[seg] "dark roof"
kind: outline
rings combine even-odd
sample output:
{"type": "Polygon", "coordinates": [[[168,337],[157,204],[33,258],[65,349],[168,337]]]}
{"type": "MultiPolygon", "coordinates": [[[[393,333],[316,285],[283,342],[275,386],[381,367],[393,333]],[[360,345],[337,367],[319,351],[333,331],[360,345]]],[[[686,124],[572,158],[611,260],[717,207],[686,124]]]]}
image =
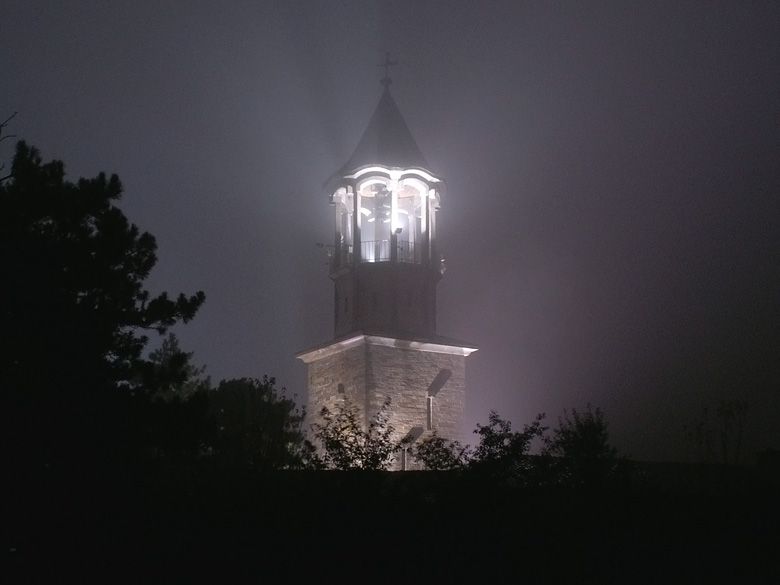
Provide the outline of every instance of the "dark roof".
{"type": "Polygon", "coordinates": [[[346,174],[370,164],[380,164],[384,166],[408,168],[415,167],[423,168],[430,170],[406,123],[388,89],[385,88],[378,104],[355,150],[349,160],[341,169],[342,174],[346,174]]]}

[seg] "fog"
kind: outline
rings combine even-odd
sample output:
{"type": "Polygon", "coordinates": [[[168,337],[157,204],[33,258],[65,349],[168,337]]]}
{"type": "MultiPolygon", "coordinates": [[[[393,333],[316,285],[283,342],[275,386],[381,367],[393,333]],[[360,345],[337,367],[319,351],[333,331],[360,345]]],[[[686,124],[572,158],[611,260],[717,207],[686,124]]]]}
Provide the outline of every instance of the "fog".
{"type": "MultiPolygon", "coordinates": [[[[206,304],[192,323],[175,329],[183,344],[214,378],[271,375],[303,400],[307,375],[293,354],[332,337],[332,288],[321,243],[332,241],[333,219],[322,184],[350,156],[380,96],[381,61],[388,50],[401,62],[392,72],[394,97],[430,166],[448,182],[437,225],[448,270],[439,287],[438,333],[476,343],[481,349],[468,359],[467,429],[494,409],[519,425],[546,411],[553,424],[563,409],[591,404],[603,408],[616,445],[626,454],[643,459],[684,459],[691,454],[682,427],[722,399],[748,400],[747,451],[780,445],[780,400],[778,172],[780,14],[777,3],[671,3],[369,2],[171,2],[157,6],[126,2],[77,2],[61,8],[42,2],[5,2],[0,27],[0,119],[19,111],[8,130],[38,147],[45,159],[61,158],[72,178],[116,171],[126,188],[121,206],[131,220],[157,237],[160,260],[148,284],[154,291],[206,291],[206,304]]],[[[3,141],[0,156],[8,165],[14,141],[3,141]]]]}

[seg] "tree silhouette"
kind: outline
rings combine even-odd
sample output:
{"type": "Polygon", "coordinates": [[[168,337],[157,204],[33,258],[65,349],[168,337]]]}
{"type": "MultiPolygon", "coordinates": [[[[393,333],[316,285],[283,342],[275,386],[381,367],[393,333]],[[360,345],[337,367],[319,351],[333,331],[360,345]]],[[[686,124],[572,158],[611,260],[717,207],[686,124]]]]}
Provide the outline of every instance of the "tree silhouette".
{"type": "Polygon", "coordinates": [[[62,161],[43,163],[38,151],[19,141],[8,180],[0,184],[0,262],[5,273],[0,291],[0,323],[3,333],[0,349],[0,381],[8,412],[14,412],[12,434],[14,438],[12,450],[38,443],[36,449],[71,454],[88,445],[97,445],[115,430],[115,422],[106,419],[116,407],[108,390],[129,386],[150,332],[164,333],[174,323],[190,321],[206,297],[202,292],[170,298],[166,292],[153,297],[143,286],[156,262],[156,239],[129,222],[117,205],[123,189],[117,175],[67,182],[62,161]],[[78,437],[80,445],[70,444],[78,437]]]}
{"type": "Polygon", "coordinates": [[[570,413],[566,410],[559,419],[559,424],[546,441],[545,454],[554,457],[553,468],[558,481],[566,485],[598,487],[617,471],[620,461],[615,448],[610,445],[607,424],[600,408],[593,409],[589,403],[584,413],[572,408],[570,413]]]}
{"type": "Polygon", "coordinates": [[[439,436],[434,430],[434,433],[420,442],[414,450],[414,457],[423,464],[424,468],[433,471],[448,471],[462,469],[466,468],[470,460],[471,452],[468,446],[461,445],[460,442],[448,440],[439,436]]]}
{"type": "Polygon", "coordinates": [[[197,392],[210,389],[211,383],[209,377],[205,376],[205,366],[198,367],[192,364],[193,353],[181,350],[177,336],[170,332],[162,342],[160,347],[150,353],[148,359],[139,361],[136,367],[136,375],[132,381],[132,386],[142,392],[148,393],[157,399],[168,400],[176,398],[185,400],[197,392]]]}
{"type": "Polygon", "coordinates": [[[488,425],[477,424],[477,428],[474,432],[479,435],[480,441],[474,452],[470,467],[474,470],[501,479],[505,479],[513,481],[526,482],[532,477],[534,470],[534,463],[530,455],[531,444],[534,440],[542,437],[547,427],[542,426],[543,414],[539,414],[531,424],[524,425],[523,431],[512,431],[511,422],[500,417],[495,411],[490,411],[488,425]]]}
{"type": "Polygon", "coordinates": [[[684,427],[685,438],[697,448],[699,461],[711,463],[716,461],[715,449],[714,445],[716,434],[720,445],[720,462],[724,464],[740,464],[742,460],[742,443],[748,408],[747,401],[738,399],[720,400],[714,408],[715,417],[711,417],[711,409],[707,407],[702,408],[700,416],[694,421],[684,427]]]}
{"type": "Polygon", "coordinates": [[[356,409],[346,398],[339,403],[335,412],[331,412],[327,407],[323,407],[320,413],[322,422],[314,424],[315,436],[321,444],[323,453],[323,462],[326,467],[341,470],[379,470],[388,469],[396,452],[400,449],[400,444],[393,440],[394,428],[389,422],[390,397],[386,399],[382,406],[369,422],[366,429],[361,423],[356,409]]]}
{"type": "Polygon", "coordinates": [[[221,381],[217,388],[209,392],[209,402],[216,425],[216,435],[213,443],[215,454],[224,463],[232,466],[258,470],[279,469],[302,469],[316,466],[313,447],[305,438],[302,428],[305,412],[298,409],[294,401],[278,391],[275,386],[275,379],[266,376],[262,380],[245,378],[221,381]]]}
{"type": "Polygon", "coordinates": [[[159,348],[151,352],[147,360],[139,360],[135,368],[136,372],[130,383],[130,391],[123,392],[119,399],[128,411],[131,448],[136,455],[141,454],[144,459],[168,460],[195,459],[208,452],[215,439],[215,426],[209,405],[210,378],[204,377],[205,367],[197,367],[192,364],[192,353],[180,350],[178,338],[170,332],[159,348]]]}
{"type": "MultiPolygon", "coordinates": [[[[11,120],[18,114],[15,112],[0,123],[0,143],[11,139],[15,137],[15,135],[6,133],[6,129],[11,120]]],[[[3,172],[5,169],[5,163],[0,162],[0,184],[12,177],[12,174],[6,174],[3,172]]]]}
{"type": "Polygon", "coordinates": [[[717,405],[716,413],[721,423],[720,435],[721,453],[723,464],[737,464],[741,463],[741,454],[742,442],[748,405],[747,401],[741,400],[723,400],[717,405]]]}

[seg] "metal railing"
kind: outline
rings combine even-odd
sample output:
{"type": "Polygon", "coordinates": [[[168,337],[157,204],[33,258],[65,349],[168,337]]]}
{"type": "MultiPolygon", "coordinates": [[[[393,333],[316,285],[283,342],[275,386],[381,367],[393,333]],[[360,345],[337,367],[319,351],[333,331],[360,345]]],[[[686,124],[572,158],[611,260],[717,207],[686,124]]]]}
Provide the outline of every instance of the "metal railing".
{"type": "Polygon", "coordinates": [[[420,258],[419,251],[415,246],[413,242],[405,241],[398,241],[394,243],[392,240],[361,241],[361,261],[369,263],[378,262],[389,262],[394,260],[398,262],[411,263],[420,263],[420,258]]]}
{"type": "Polygon", "coordinates": [[[365,241],[361,242],[361,261],[370,263],[377,262],[389,262],[391,259],[391,240],[376,240],[374,241],[365,241]]]}
{"type": "MultiPolygon", "coordinates": [[[[421,248],[408,241],[376,240],[360,242],[361,262],[365,263],[386,262],[412,263],[421,264],[420,252],[421,248]]],[[[354,263],[353,245],[343,244],[332,248],[330,263],[332,272],[351,265],[354,263]]]]}
{"type": "Polygon", "coordinates": [[[413,263],[417,264],[421,263],[419,248],[417,248],[413,242],[407,241],[399,241],[396,243],[397,255],[397,262],[413,263]]]}

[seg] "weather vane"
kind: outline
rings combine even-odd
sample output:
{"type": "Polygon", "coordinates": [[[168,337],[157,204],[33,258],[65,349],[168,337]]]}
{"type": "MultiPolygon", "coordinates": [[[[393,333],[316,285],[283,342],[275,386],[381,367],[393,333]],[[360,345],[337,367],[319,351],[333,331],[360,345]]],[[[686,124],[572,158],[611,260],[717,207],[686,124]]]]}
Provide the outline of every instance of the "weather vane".
{"type": "Polygon", "coordinates": [[[385,71],[384,76],[380,82],[383,86],[387,88],[392,82],[389,74],[390,72],[390,67],[398,65],[398,62],[391,60],[391,56],[390,52],[386,52],[385,59],[384,63],[377,65],[379,67],[384,67],[385,71]]]}

